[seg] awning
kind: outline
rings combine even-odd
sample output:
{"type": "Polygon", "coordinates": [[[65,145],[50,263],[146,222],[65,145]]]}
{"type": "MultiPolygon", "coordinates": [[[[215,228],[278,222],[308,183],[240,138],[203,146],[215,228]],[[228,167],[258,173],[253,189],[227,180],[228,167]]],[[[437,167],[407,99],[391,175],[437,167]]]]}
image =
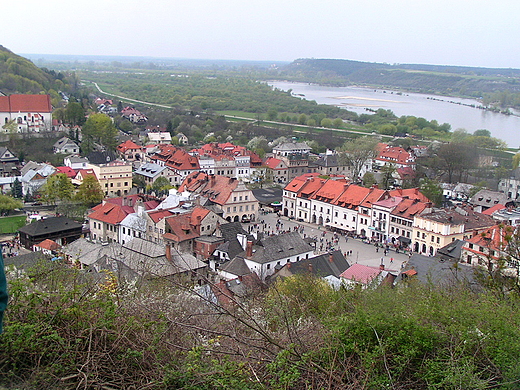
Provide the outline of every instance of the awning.
{"type": "Polygon", "coordinates": [[[399,239],[398,240],[404,244],[409,244],[411,243],[411,239],[410,238],[406,238],[406,237],[401,236],[397,238],[399,239]]]}

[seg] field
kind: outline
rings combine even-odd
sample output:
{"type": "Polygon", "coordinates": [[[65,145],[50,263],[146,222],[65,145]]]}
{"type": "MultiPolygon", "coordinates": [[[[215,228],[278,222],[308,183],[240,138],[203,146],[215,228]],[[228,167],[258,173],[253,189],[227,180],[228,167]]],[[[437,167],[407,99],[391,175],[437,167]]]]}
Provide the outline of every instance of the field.
{"type": "Polygon", "coordinates": [[[4,217],[0,218],[0,234],[9,234],[17,232],[18,229],[26,225],[26,215],[18,215],[14,216],[4,217]]]}

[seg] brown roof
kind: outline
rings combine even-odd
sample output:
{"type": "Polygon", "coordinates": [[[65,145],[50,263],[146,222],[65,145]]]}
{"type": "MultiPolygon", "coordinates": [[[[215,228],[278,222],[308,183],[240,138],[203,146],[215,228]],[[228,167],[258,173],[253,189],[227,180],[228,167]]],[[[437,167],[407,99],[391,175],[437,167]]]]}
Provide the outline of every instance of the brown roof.
{"type": "Polygon", "coordinates": [[[187,176],[179,188],[179,192],[188,191],[198,193],[212,201],[214,203],[222,205],[226,204],[231,194],[238,184],[238,180],[224,176],[216,175],[211,175],[201,172],[193,172],[187,176]]]}
{"type": "Polygon", "coordinates": [[[49,239],[45,239],[45,240],[39,243],[34,245],[35,246],[54,251],[62,247],[54,241],[49,239]]]}

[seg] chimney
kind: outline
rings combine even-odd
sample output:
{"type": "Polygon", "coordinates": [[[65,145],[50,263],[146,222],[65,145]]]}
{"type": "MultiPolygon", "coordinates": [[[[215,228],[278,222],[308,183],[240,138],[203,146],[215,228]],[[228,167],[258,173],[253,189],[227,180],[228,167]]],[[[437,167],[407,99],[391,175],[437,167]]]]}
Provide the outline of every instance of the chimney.
{"type": "Polygon", "coordinates": [[[286,264],[288,269],[292,268],[291,267],[291,262],[289,261],[288,260],[287,264],[286,264]]]}
{"type": "Polygon", "coordinates": [[[169,244],[166,244],[165,251],[165,255],[167,259],[167,260],[171,262],[172,261],[171,250],[171,244],[167,243],[169,244]]]}
{"type": "Polygon", "coordinates": [[[330,253],[329,254],[329,261],[330,263],[334,263],[334,261],[332,252],[330,253]]]}
{"type": "Polygon", "coordinates": [[[253,241],[249,240],[248,239],[246,246],[246,257],[251,257],[253,253],[253,241]]]}
{"type": "Polygon", "coordinates": [[[311,273],[313,273],[313,267],[311,263],[309,263],[308,266],[308,271],[311,273]]]}

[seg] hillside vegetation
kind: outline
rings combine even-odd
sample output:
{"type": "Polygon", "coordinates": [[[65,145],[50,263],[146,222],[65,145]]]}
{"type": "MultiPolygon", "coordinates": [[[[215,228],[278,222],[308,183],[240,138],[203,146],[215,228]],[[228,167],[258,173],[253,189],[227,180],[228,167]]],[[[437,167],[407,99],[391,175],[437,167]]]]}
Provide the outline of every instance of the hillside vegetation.
{"type": "Polygon", "coordinates": [[[516,294],[506,296],[491,292],[472,293],[463,282],[442,290],[413,283],[392,289],[334,291],[322,280],[307,276],[291,277],[265,291],[251,291],[247,299],[222,308],[180,284],[168,282],[127,283],[108,272],[97,275],[64,268],[57,264],[42,263],[25,274],[9,271],[11,301],[6,313],[4,333],[0,339],[0,384],[26,389],[117,389],[358,389],[518,389],[520,374],[520,302],[516,294]]]}
{"type": "Polygon", "coordinates": [[[49,93],[54,98],[58,97],[58,92],[71,92],[77,90],[78,82],[74,74],[66,74],[45,69],[40,69],[27,59],[13,53],[4,47],[0,45],[0,91],[6,94],[18,93],[27,94],[49,93]]]}

